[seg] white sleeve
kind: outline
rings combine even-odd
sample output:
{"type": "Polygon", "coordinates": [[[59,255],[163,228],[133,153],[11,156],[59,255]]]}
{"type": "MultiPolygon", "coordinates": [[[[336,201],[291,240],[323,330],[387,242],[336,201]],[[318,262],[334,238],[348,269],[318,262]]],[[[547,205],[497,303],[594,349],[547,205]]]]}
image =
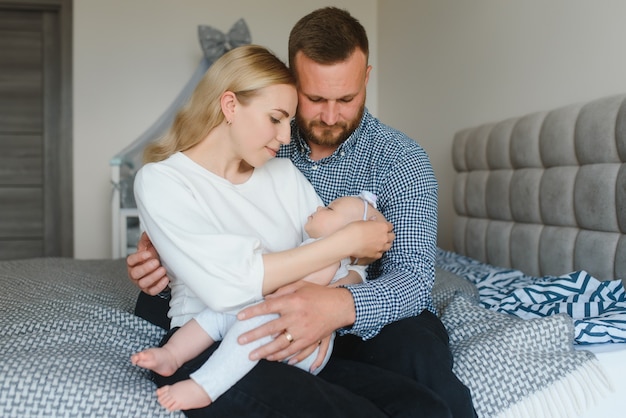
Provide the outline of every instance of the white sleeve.
{"type": "Polygon", "coordinates": [[[354,271],[359,274],[363,283],[366,283],[367,273],[366,271],[368,266],[366,265],[354,265],[350,264],[346,266],[346,269],[350,271],[354,271]]]}
{"type": "Polygon", "coordinates": [[[150,164],[143,167],[137,174],[135,182],[135,193],[141,222],[152,242],[159,252],[162,263],[172,277],[172,286],[181,281],[209,308],[219,311],[231,310],[261,299],[264,272],[261,241],[255,237],[251,236],[225,234],[216,228],[217,217],[197,201],[192,187],[187,184],[184,177],[171,168],[160,165],[150,164]]]}
{"type": "Polygon", "coordinates": [[[339,280],[347,276],[350,271],[355,271],[361,278],[361,282],[365,283],[367,275],[366,270],[368,266],[354,265],[350,264],[352,260],[348,257],[341,260],[340,265],[337,270],[333,278],[331,279],[330,284],[336,283],[339,280]]]}

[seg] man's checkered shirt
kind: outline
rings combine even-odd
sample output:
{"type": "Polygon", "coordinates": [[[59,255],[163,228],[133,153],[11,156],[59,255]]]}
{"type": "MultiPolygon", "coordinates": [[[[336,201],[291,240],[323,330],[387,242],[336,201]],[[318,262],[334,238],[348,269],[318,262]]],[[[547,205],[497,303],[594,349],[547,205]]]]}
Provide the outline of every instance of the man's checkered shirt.
{"type": "Polygon", "coordinates": [[[437,219],[437,182],[427,154],[417,143],[402,133],[383,124],[366,110],[359,126],[351,136],[330,156],[318,161],[309,159],[310,149],[302,138],[296,125],[292,123],[292,139],[290,144],[282,147],[278,157],[289,157],[312,184],[325,204],[340,196],[355,195],[363,191],[369,191],[377,195],[378,210],[393,224],[396,237],[392,247],[381,259],[369,266],[367,283],[346,286],[352,293],[356,308],[356,321],[352,327],[339,332],[355,334],[365,339],[373,338],[386,324],[408,317],[418,315],[422,310],[427,309],[434,312],[431,291],[434,280],[434,260],[436,249],[437,219]]]}

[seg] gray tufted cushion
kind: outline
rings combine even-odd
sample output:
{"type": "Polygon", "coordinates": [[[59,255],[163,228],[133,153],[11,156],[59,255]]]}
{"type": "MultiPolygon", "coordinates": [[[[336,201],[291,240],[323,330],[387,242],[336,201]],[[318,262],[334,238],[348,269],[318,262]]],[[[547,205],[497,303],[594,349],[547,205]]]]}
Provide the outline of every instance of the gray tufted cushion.
{"type": "Polygon", "coordinates": [[[533,276],[556,275],[583,269],[602,280],[626,279],[626,94],[604,98],[583,104],[576,104],[545,112],[537,112],[521,117],[462,130],[455,135],[452,156],[454,168],[457,172],[454,185],[454,207],[456,214],[453,242],[455,251],[487,263],[518,269],[533,276]]]}

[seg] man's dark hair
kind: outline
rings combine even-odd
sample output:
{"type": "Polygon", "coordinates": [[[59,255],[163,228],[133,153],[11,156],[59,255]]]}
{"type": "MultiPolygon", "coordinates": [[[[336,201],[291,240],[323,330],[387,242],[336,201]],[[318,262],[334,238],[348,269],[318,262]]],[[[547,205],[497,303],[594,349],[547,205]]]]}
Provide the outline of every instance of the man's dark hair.
{"type": "Polygon", "coordinates": [[[314,11],[300,19],[291,30],[288,47],[289,51],[289,65],[292,70],[294,69],[296,54],[301,51],[305,56],[319,64],[331,64],[345,61],[358,48],[362,50],[367,58],[369,54],[369,48],[367,34],[361,23],[346,11],[335,7],[326,7],[314,11]]]}

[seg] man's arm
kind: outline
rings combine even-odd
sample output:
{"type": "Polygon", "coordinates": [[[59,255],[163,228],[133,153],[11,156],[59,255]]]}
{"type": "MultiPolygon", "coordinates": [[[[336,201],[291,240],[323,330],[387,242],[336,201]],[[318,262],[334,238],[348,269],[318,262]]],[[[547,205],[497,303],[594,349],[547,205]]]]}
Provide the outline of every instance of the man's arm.
{"type": "Polygon", "coordinates": [[[333,330],[357,335],[364,339],[375,337],[385,325],[401,319],[419,314],[425,309],[433,310],[431,291],[434,278],[434,260],[436,252],[437,220],[437,183],[427,155],[421,149],[415,154],[409,155],[408,160],[398,160],[394,168],[380,174],[384,175],[381,189],[375,191],[378,196],[382,213],[394,225],[395,239],[392,248],[370,270],[371,280],[366,283],[337,288],[337,294],[327,290],[287,287],[261,303],[242,311],[239,319],[269,313],[278,313],[280,318],[242,336],[240,342],[253,340],[272,333],[279,333],[287,330],[295,338],[291,347],[280,339],[252,352],[259,358],[280,360],[299,351],[307,344],[312,344],[329,334],[333,330]]]}
{"type": "Polygon", "coordinates": [[[266,297],[263,302],[248,307],[239,312],[238,319],[243,320],[247,318],[270,313],[280,313],[278,318],[240,336],[238,340],[241,345],[268,335],[278,335],[288,331],[294,340],[291,344],[284,338],[277,338],[270,343],[251,352],[250,358],[254,360],[264,358],[274,361],[281,361],[297,353],[297,358],[301,360],[317,348],[319,341],[331,335],[336,329],[350,326],[355,321],[355,309],[351,293],[346,288],[340,287],[319,286],[305,281],[299,281],[279,289],[276,293],[266,297]]]}
{"type": "Polygon", "coordinates": [[[388,221],[393,224],[396,237],[393,247],[386,253],[381,261],[374,264],[369,270],[370,278],[366,284],[347,286],[352,294],[356,308],[356,320],[352,327],[339,331],[356,335],[364,339],[373,338],[386,325],[404,318],[420,314],[425,309],[434,311],[431,292],[434,279],[434,261],[436,253],[437,223],[437,182],[427,156],[421,148],[397,161],[392,169],[387,170],[382,186],[378,193],[379,208],[388,221]]]}

